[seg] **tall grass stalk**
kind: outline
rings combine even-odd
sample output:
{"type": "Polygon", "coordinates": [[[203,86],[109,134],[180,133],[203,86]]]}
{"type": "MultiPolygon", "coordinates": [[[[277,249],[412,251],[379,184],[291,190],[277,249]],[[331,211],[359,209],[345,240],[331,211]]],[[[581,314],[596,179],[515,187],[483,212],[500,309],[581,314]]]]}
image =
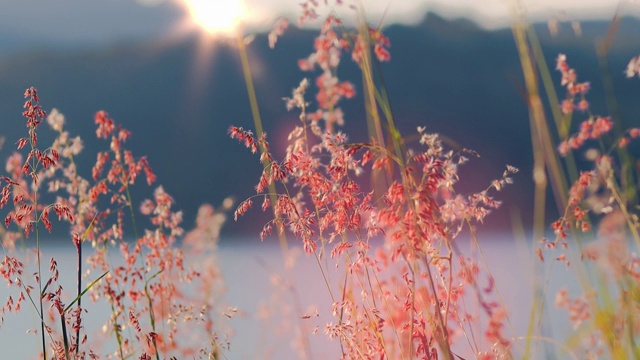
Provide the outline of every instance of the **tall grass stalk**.
{"type": "MultiPolygon", "coordinates": [[[[263,137],[264,131],[257,98],[247,50],[247,45],[248,39],[244,37],[238,32],[237,44],[241,62],[242,71],[249,100],[252,117],[256,131],[256,135],[259,139],[263,137]]],[[[298,320],[297,324],[300,330],[304,348],[307,358],[311,359],[312,357],[308,336],[302,323],[298,320]]],[[[289,247],[285,231],[278,231],[278,236],[283,259],[289,258],[289,247]]],[[[269,196],[273,213],[276,219],[280,218],[276,210],[277,198],[276,185],[272,183],[268,185],[269,189],[269,196]]],[[[297,292],[291,291],[290,293],[297,307],[300,302],[297,292]]],[[[263,170],[268,171],[270,164],[266,158],[262,161],[263,170]]],[[[260,144],[260,154],[266,154],[268,150],[263,144],[260,144]]],[[[288,273],[289,277],[292,278],[294,274],[288,273]]],[[[327,276],[322,271],[323,277],[327,276]]],[[[302,309],[298,308],[299,312],[302,309]]]]}
{"type": "MultiPolygon", "coordinates": [[[[634,283],[622,284],[619,279],[614,283],[619,288],[614,292],[606,279],[610,276],[600,269],[588,265],[589,260],[587,254],[593,247],[582,233],[590,231],[593,214],[597,220],[600,215],[580,208],[584,196],[579,188],[589,186],[581,180],[586,173],[579,174],[575,158],[570,151],[566,151],[574,105],[575,97],[581,96],[580,109],[589,115],[582,127],[596,126],[602,118],[593,114],[584,97],[585,90],[579,90],[561,104],[557,97],[541,46],[534,30],[522,17],[517,16],[512,27],[520,58],[527,91],[534,156],[534,180],[536,187],[534,207],[534,240],[541,239],[545,233],[544,227],[546,186],[547,176],[550,180],[561,219],[554,223],[556,238],[550,245],[562,243],[564,247],[575,246],[580,255],[580,260],[571,264],[589,307],[588,312],[593,318],[588,325],[583,325],[577,337],[570,337],[569,344],[578,348],[578,338],[586,336],[602,336],[610,357],[621,360],[636,351],[633,339],[633,320],[625,324],[631,345],[622,343],[616,337],[615,319],[620,313],[628,310],[624,304],[617,304],[619,296],[624,296],[626,286],[637,287],[634,283]],[[555,122],[555,131],[550,131],[545,118],[541,92],[537,84],[541,77],[555,122]],[[555,139],[566,142],[557,147],[564,156],[562,166],[555,151],[555,139]],[[568,244],[565,239],[565,226],[571,233],[576,244],[568,244]],[[583,214],[574,222],[574,214],[583,214]],[[573,183],[570,191],[566,183],[573,183]]],[[[598,137],[600,152],[603,159],[610,159],[611,152],[617,152],[620,168],[607,173],[602,172],[604,168],[595,161],[596,170],[591,171],[596,175],[604,177],[606,191],[610,194],[611,203],[621,214],[636,246],[640,245],[638,241],[637,221],[628,209],[630,204],[634,204],[637,194],[634,183],[637,177],[629,165],[631,158],[626,147],[614,145],[608,149],[600,136],[590,135],[594,138],[598,137]]],[[[612,42],[619,20],[616,15],[607,36],[598,48],[599,61],[603,71],[603,79],[610,111],[615,112],[611,81],[606,70],[606,53],[612,42]]],[[[534,299],[527,336],[525,356],[530,358],[531,342],[538,336],[533,323],[540,325],[546,297],[544,288],[534,299]]],[[[567,89],[568,93],[576,80],[566,80],[564,54],[558,57],[558,69],[563,72],[563,86],[568,82],[567,89]]],[[[617,139],[627,136],[625,132],[617,130],[617,139]]],[[[545,284],[545,289],[552,275],[550,271],[545,284]]],[[[571,76],[575,76],[574,69],[569,69],[571,76]]],[[[583,86],[589,83],[577,83],[576,86],[583,86]]],[[[564,253],[557,259],[565,259],[564,253]]],[[[581,144],[568,146],[576,148],[581,144]]],[[[537,254],[542,258],[542,251],[537,254]]]]}
{"type": "MultiPolygon", "coordinates": [[[[259,139],[263,136],[264,131],[254,84],[249,60],[247,52],[246,39],[239,33],[237,43],[241,62],[242,70],[250,106],[253,122],[256,130],[256,134],[259,139]]],[[[280,246],[285,256],[288,249],[288,245],[286,235],[284,232],[279,232],[280,246]]],[[[276,203],[276,190],[274,184],[270,184],[269,186],[272,208],[276,203]]],[[[269,165],[267,161],[262,161],[263,167],[266,171],[269,165]]],[[[261,154],[267,151],[263,145],[260,145],[260,150],[261,154]]]]}

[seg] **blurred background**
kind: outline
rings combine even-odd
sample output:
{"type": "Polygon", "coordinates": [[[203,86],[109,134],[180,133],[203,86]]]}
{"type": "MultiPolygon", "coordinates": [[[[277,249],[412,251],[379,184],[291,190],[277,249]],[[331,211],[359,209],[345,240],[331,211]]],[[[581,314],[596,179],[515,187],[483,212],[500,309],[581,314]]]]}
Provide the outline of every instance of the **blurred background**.
{"type": "MultiPolygon", "coordinates": [[[[314,78],[316,74],[299,71],[296,62],[312,52],[319,22],[311,22],[301,29],[294,27],[300,11],[299,1],[277,0],[120,0],[98,1],[69,0],[0,1],[0,134],[7,139],[0,155],[7,157],[13,150],[14,142],[26,132],[20,115],[24,88],[36,86],[46,111],[56,108],[66,116],[67,130],[84,138],[85,150],[78,161],[87,178],[97,150],[92,116],[101,109],[134,133],[129,145],[137,156],[146,154],[161,183],[185,212],[185,229],[192,226],[198,206],[205,202],[217,205],[228,195],[240,200],[252,195],[261,169],[258,159],[226,135],[230,125],[254,128],[236,46],[238,36],[256,35],[248,48],[261,114],[276,153],[283,153],[285,136],[297,122],[297,113],[286,111],[283,100],[303,77],[314,78]],[[271,50],[266,35],[279,16],[288,16],[293,26],[271,50]]],[[[510,27],[517,1],[429,0],[362,0],[370,24],[382,26],[391,43],[391,62],[381,65],[397,124],[405,136],[414,134],[417,126],[427,126],[427,131],[440,133],[453,143],[476,151],[481,155],[462,170],[462,191],[483,190],[492,179],[500,177],[507,163],[521,169],[513,185],[497,196],[506,204],[487,220],[486,229],[510,229],[511,215],[519,212],[527,225],[532,195],[529,120],[520,65],[510,27]]],[[[623,77],[628,61],[640,52],[640,5],[637,1],[547,0],[518,2],[535,25],[551,69],[559,52],[565,53],[581,80],[591,81],[592,90],[588,95],[594,114],[612,115],[626,127],[639,124],[638,81],[623,77]],[[607,104],[602,79],[610,79],[616,104],[607,104]],[[599,57],[596,49],[606,41],[607,51],[599,57]]],[[[345,131],[354,141],[366,139],[365,116],[361,98],[341,103],[345,114],[345,131]]],[[[257,234],[265,218],[252,215],[225,225],[223,238],[257,234]]],[[[362,81],[355,65],[346,56],[338,76],[355,84],[358,91],[362,81]]],[[[348,6],[329,1],[320,11],[336,11],[347,24],[357,16],[348,6]]],[[[135,195],[139,202],[151,192],[143,190],[135,195]]]]}
{"type": "MultiPolygon", "coordinates": [[[[284,100],[305,76],[311,80],[318,74],[302,72],[296,64],[313,51],[313,40],[318,33],[319,21],[296,28],[300,0],[36,0],[24,1],[0,0],[0,135],[6,139],[0,153],[2,161],[13,152],[16,140],[26,134],[25,122],[21,115],[25,87],[37,87],[44,110],[58,109],[65,117],[70,136],[81,135],[86,150],[76,160],[81,173],[88,178],[97,153],[109,145],[95,139],[94,113],[102,109],[134,134],[128,144],[136,156],[146,155],[159,181],[184,212],[184,228],[191,229],[199,206],[204,203],[218,204],[231,195],[240,201],[252,195],[261,170],[259,159],[226,134],[230,125],[254,128],[237,45],[239,38],[256,35],[247,48],[263,121],[275,155],[283,155],[287,133],[298,123],[298,113],[286,111],[284,100]],[[266,36],[280,15],[290,18],[292,26],[271,50],[266,36]]],[[[528,309],[531,299],[530,249],[517,249],[511,231],[512,220],[521,218],[526,228],[531,222],[533,187],[531,179],[532,157],[526,91],[510,24],[520,10],[533,23],[551,70],[559,53],[565,53],[570,65],[576,69],[580,81],[592,82],[588,97],[594,114],[611,115],[625,127],[640,126],[640,79],[626,79],[624,72],[629,60],[640,53],[640,3],[636,1],[565,0],[361,0],[370,24],[381,27],[391,42],[391,62],[380,64],[397,125],[404,136],[413,136],[418,125],[443,135],[449,144],[474,150],[481,155],[461,169],[461,192],[481,191],[502,174],[507,163],[519,168],[513,184],[496,196],[505,205],[489,217],[480,231],[500,234],[487,243],[488,264],[492,264],[497,285],[506,290],[504,300],[509,309],[528,309]]],[[[296,270],[285,269],[276,240],[269,246],[253,246],[266,219],[258,209],[236,222],[230,220],[223,228],[219,258],[229,289],[227,301],[240,309],[239,316],[231,321],[235,332],[229,358],[297,358],[289,348],[292,337],[280,337],[276,326],[286,322],[277,313],[272,322],[256,325],[261,313],[260,303],[287,304],[292,296],[273,298],[273,275],[282,272],[291,277],[292,289],[300,289],[301,304],[330,302],[322,286],[315,262],[302,262],[296,270]]],[[[17,344],[32,344],[36,338],[11,330],[24,327],[24,318],[9,318],[0,337],[6,355],[15,358],[33,357],[32,347],[17,344]]],[[[341,103],[345,116],[345,131],[353,141],[366,140],[364,104],[359,97],[341,103]]],[[[339,7],[331,0],[320,7],[321,17],[334,10],[349,26],[357,16],[347,3],[339,7]]],[[[345,55],[338,76],[352,82],[358,92],[363,81],[354,63],[345,55]]],[[[319,358],[334,358],[338,350],[319,335],[312,346],[319,358]]],[[[73,272],[73,254],[62,246],[46,251],[62,258],[63,272],[73,272]]],[[[573,333],[569,324],[554,324],[562,317],[552,317],[551,328],[561,335],[573,333]]],[[[305,307],[288,312],[291,323],[300,322],[300,315],[314,312],[305,307]]],[[[137,205],[153,191],[142,186],[133,191],[137,205]]],[[[524,331],[528,319],[525,312],[513,324],[524,331]]],[[[99,329],[101,319],[92,316],[86,327],[99,329]]],[[[39,134],[41,143],[53,138],[43,126],[39,134]]],[[[557,93],[563,98],[559,74],[554,73],[557,93]]],[[[308,99],[313,107],[315,89],[310,88],[308,99]]],[[[553,278],[560,285],[564,278],[553,278]]]]}

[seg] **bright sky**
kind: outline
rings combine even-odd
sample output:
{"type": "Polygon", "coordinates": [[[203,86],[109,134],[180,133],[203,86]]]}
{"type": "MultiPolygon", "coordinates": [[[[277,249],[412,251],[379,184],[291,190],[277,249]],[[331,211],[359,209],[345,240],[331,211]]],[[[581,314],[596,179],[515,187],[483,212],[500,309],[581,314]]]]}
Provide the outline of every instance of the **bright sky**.
{"type": "MultiPolygon", "coordinates": [[[[387,21],[415,22],[421,20],[426,10],[433,10],[446,16],[453,17],[465,16],[474,18],[487,27],[497,27],[507,25],[510,17],[510,8],[517,2],[521,3],[534,17],[567,16],[572,18],[599,17],[611,17],[619,1],[615,0],[359,0],[372,18],[378,19],[386,13],[387,21]]],[[[269,13],[276,9],[286,9],[289,4],[300,2],[296,0],[245,0],[252,6],[257,8],[261,7],[265,13],[269,13]]],[[[640,5],[636,0],[620,0],[621,6],[631,12],[634,7],[637,15],[640,5]]],[[[336,1],[329,0],[330,4],[336,1]]]]}
{"type": "MultiPolygon", "coordinates": [[[[98,1],[76,0],[32,0],[26,1],[0,0],[0,34],[22,34],[29,37],[70,42],[92,42],[122,40],[134,38],[145,39],[162,36],[187,18],[191,19],[199,14],[189,14],[183,2],[199,2],[206,7],[213,4],[237,7],[239,1],[244,1],[245,24],[264,29],[272,25],[277,16],[284,14],[294,17],[298,12],[300,0],[108,0],[98,1]]],[[[570,19],[598,18],[611,19],[618,4],[622,14],[640,15],[640,2],[636,0],[609,0],[361,0],[370,20],[375,23],[383,19],[386,24],[394,22],[418,22],[427,10],[433,10],[446,17],[468,16],[486,27],[499,27],[509,25],[509,9],[515,1],[521,1],[535,19],[546,19],[553,17],[570,19]]],[[[328,0],[329,4],[335,4],[335,0],[328,0]]],[[[220,10],[211,10],[219,15],[220,10]]],[[[342,0],[347,3],[352,0],[342,0]]]]}

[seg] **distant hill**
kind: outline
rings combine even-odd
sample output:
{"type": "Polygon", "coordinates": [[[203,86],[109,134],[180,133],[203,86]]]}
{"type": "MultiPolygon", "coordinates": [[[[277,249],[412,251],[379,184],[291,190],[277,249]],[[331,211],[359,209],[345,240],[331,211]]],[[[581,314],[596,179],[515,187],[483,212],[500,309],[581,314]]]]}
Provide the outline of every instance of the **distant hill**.
{"type": "MultiPolygon", "coordinates": [[[[2,154],[7,156],[11,143],[25,131],[20,115],[24,88],[32,85],[38,88],[45,109],[57,108],[66,115],[69,129],[81,135],[89,148],[93,145],[93,114],[102,108],[134,133],[130,145],[138,155],[148,155],[160,182],[185,212],[186,228],[192,223],[199,205],[204,202],[217,204],[229,194],[241,199],[251,195],[260,170],[258,159],[227,137],[227,128],[232,124],[253,128],[238,56],[232,46],[219,44],[205,72],[195,76],[205,85],[192,81],[199,39],[191,38],[170,45],[128,43],[101,49],[52,49],[24,52],[0,58],[0,131],[8,140],[2,154]]],[[[499,196],[505,200],[505,206],[489,223],[494,226],[509,224],[508,211],[518,206],[527,217],[532,197],[531,174],[532,161],[527,108],[523,99],[524,88],[519,61],[510,29],[487,31],[466,20],[447,20],[430,13],[416,26],[390,26],[385,30],[392,43],[392,61],[381,65],[396,120],[403,134],[412,134],[420,124],[480,153],[482,157],[471,162],[461,174],[472,180],[462,184],[465,190],[479,190],[501,174],[506,163],[521,168],[514,185],[499,196]]],[[[286,111],[282,100],[303,78],[314,76],[296,69],[297,60],[310,54],[316,31],[292,29],[279,40],[275,51],[268,48],[265,34],[258,34],[250,48],[263,120],[272,140],[280,138],[294,125],[297,115],[286,111]]],[[[609,114],[603,100],[602,74],[594,44],[605,35],[608,24],[604,22],[583,22],[581,37],[576,37],[567,27],[556,37],[549,36],[545,25],[537,28],[550,68],[559,52],[565,53],[582,80],[590,80],[593,88],[589,95],[595,113],[609,114]]],[[[640,52],[640,26],[639,20],[624,19],[608,57],[608,71],[612,78],[620,117],[626,126],[640,125],[639,81],[625,79],[623,72],[629,59],[640,52]]],[[[361,99],[343,103],[346,121],[345,132],[355,139],[363,139],[364,112],[361,99]]],[[[260,226],[249,218],[226,225],[226,234],[257,233],[260,226]]],[[[346,57],[339,75],[360,87],[361,80],[355,66],[346,57]]],[[[78,161],[89,171],[94,155],[86,155],[78,161]]],[[[146,194],[136,194],[138,201],[146,194]]]]}

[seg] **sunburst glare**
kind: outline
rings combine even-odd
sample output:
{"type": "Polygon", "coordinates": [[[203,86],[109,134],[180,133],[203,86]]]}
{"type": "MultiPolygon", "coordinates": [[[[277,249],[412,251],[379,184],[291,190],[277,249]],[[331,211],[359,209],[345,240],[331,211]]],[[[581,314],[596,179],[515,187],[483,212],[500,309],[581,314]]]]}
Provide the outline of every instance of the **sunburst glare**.
{"type": "MultiPolygon", "coordinates": [[[[207,77],[207,73],[214,55],[216,44],[226,40],[234,40],[242,35],[241,27],[251,20],[250,12],[243,0],[175,0],[184,10],[185,16],[181,24],[178,28],[178,32],[185,34],[194,32],[199,34],[199,42],[197,52],[195,56],[193,70],[193,79],[198,82],[207,77]]],[[[194,84],[197,88],[205,84],[194,84]]]]}
{"type": "Polygon", "coordinates": [[[187,10],[193,24],[209,35],[224,36],[232,36],[236,33],[241,22],[248,17],[248,11],[242,0],[181,0],[187,10]]]}
{"type": "Polygon", "coordinates": [[[184,16],[181,22],[174,27],[173,34],[179,38],[193,34],[197,34],[198,40],[189,76],[190,90],[186,95],[188,106],[193,106],[203,94],[203,90],[207,87],[210,81],[210,73],[214,60],[216,49],[220,46],[234,44],[236,40],[242,38],[242,28],[255,19],[243,0],[173,0],[173,2],[182,8],[184,16]]]}

